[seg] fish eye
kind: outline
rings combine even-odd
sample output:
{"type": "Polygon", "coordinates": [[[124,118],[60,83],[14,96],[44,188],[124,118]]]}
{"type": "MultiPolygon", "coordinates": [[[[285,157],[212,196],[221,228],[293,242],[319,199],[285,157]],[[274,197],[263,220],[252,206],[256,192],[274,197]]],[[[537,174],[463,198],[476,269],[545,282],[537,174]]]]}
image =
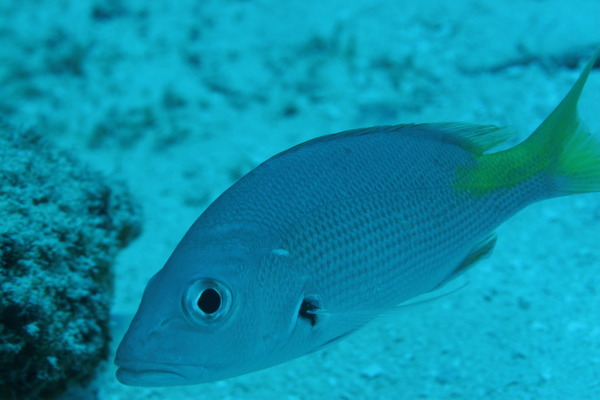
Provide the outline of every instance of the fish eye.
{"type": "Polygon", "coordinates": [[[197,301],[197,305],[199,309],[203,312],[207,314],[213,314],[218,311],[221,306],[221,296],[218,291],[213,288],[206,288],[200,295],[197,301]]]}
{"type": "Polygon", "coordinates": [[[191,323],[201,326],[209,326],[216,321],[225,318],[229,313],[231,306],[232,299],[231,292],[228,287],[221,282],[211,279],[201,279],[191,283],[191,284],[182,298],[184,314],[191,323]]]}

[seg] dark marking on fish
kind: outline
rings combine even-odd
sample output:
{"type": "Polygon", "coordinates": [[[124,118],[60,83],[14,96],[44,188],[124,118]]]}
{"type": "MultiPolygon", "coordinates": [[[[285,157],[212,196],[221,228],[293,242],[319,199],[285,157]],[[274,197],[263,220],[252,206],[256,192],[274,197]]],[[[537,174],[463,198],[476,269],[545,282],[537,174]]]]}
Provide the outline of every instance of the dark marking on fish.
{"type": "Polygon", "coordinates": [[[317,314],[316,312],[319,308],[319,303],[317,299],[313,297],[309,297],[304,299],[303,298],[299,311],[299,316],[304,319],[309,321],[314,328],[317,322],[317,314]]]}

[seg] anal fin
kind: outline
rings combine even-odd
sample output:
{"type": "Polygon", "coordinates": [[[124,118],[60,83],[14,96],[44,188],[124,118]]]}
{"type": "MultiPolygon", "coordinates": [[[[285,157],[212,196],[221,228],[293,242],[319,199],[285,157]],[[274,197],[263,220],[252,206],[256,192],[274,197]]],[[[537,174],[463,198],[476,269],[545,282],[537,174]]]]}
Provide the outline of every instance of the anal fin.
{"type": "Polygon", "coordinates": [[[434,288],[434,290],[439,288],[461,275],[478,262],[488,257],[491,253],[497,241],[497,234],[492,233],[476,245],[467,255],[455,270],[434,288]]]}

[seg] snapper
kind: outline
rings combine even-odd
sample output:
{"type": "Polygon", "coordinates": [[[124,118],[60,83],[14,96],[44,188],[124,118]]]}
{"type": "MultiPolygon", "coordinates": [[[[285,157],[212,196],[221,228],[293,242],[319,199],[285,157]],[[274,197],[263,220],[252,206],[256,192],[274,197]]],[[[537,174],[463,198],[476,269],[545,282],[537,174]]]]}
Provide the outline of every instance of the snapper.
{"type": "Polygon", "coordinates": [[[147,386],[188,385],[224,379],[272,366],[317,350],[351,334],[377,316],[414,297],[440,287],[491,253],[495,243],[494,229],[529,204],[557,196],[600,191],[600,142],[589,133],[577,115],[577,103],[587,78],[599,54],[599,48],[563,101],[525,141],[505,151],[492,150],[511,135],[501,128],[456,123],[385,126],[354,130],[313,139],[272,157],[235,183],[202,213],[178,245],[164,267],[149,281],[137,312],[116,353],[117,379],[126,385],[147,386]]]}

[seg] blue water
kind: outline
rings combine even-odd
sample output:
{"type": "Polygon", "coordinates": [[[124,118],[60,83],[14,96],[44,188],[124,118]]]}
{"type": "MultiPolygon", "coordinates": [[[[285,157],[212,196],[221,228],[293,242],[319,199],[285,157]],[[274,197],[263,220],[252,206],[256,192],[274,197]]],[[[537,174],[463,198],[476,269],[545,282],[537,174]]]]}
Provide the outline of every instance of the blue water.
{"type": "MultiPolygon", "coordinates": [[[[563,97],[600,41],[600,0],[557,1],[357,1],[340,0],[232,1],[86,1],[36,2],[0,0],[0,109],[2,119],[17,126],[33,126],[95,168],[125,180],[145,210],[144,234],[120,255],[116,265],[112,353],[139,303],[145,283],[162,265],[196,216],[222,191],[264,159],[299,142],[330,132],[381,124],[453,121],[514,126],[520,137],[526,137],[563,97]]],[[[547,201],[526,209],[498,230],[499,242],[492,257],[478,265],[462,279],[469,284],[457,292],[378,320],[345,341],[322,351],[264,371],[216,383],[179,388],[130,388],[116,382],[111,355],[92,384],[65,398],[128,399],[506,399],[600,399],[600,195],[594,194],[547,201]]],[[[581,114],[596,134],[600,134],[600,74],[594,69],[581,101],[581,114]]]]}

